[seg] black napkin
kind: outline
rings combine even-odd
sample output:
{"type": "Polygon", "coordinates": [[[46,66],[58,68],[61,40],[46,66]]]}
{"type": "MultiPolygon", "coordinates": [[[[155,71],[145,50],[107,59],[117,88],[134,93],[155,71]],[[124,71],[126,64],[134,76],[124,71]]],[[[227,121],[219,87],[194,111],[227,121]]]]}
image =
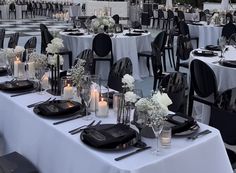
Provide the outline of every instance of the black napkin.
{"type": "Polygon", "coordinates": [[[133,32],[140,33],[147,33],[149,31],[145,30],[135,30],[137,29],[133,30],[133,32]]]}
{"type": "Polygon", "coordinates": [[[17,80],[13,81],[7,81],[3,83],[0,84],[0,88],[1,90],[10,91],[19,91],[23,90],[32,89],[34,88],[34,83],[33,81],[25,80],[17,80]]]}
{"type": "Polygon", "coordinates": [[[202,26],[204,24],[198,23],[192,23],[190,24],[195,25],[202,26]]]}
{"type": "Polygon", "coordinates": [[[7,73],[7,69],[4,67],[0,67],[0,76],[8,74],[7,73]]]}
{"type": "Polygon", "coordinates": [[[223,61],[219,61],[219,64],[223,66],[234,68],[236,68],[236,61],[234,60],[221,60],[223,61]]]}
{"type": "Polygon", "coordinates": [[[68,33],[68,35],[79,36],[85,35],[83,34],[85,33],[75,32],[73,33],[68,33]]]}
{"type": "Polygon", "coordinates": [[[78,29],[66,29],[62,32],[69,32],[78,31],[78,29]]]}
{"type": "Polygon", "coordinates": [[[125,36],[141,36],[143,34],[141,33],[126,33],[125,36]]]}
{"type": "Polygon", "coordinates": [[[136,131],[125,125],[121,124],[115,124],[110,126],[109,126],[106,128],[102,127],[105,125],[100,125],[100,128],[99,126],[94,128],[94,127],[89,128],[85,129],[81,135],[83,135],[83,141],[91,146],[95,147],[96,148],[110,149],[114,149],[119,145],[124,144],[128,142],[136,137],[136,131]]]}
{"type": "Polygon", "coordinates": [[[54,101],[51,101],[37,105],[35,108],[36,112],[37,113],[44,116],[62,116],[75,113],[76,112],[79,110],[81,110],[81,104],[78,103],[78,102],[63,100],[58,100],[54,101]]]}
{"type": "Polygon", "coordinates": [[[221,51],[221,47],[217,45],[207,45],[205,48],[205,49],[213,51],[221,51]]]}
{"type": "Polygon", "coordinates": [[[177,114],[167,116],[167,122],[168,122],[172,123],[171,128],[172,128],[172,132],[173,134],[178,133],[179,133],[189,130],[189,128],[190,128],[196,124],[196,122],[193,118],[188,116],[181,113],[175,113],[177,114]]]}
{"type": "Polygon", "coordinates": [[[194,50],[193,53],[195,56],[199,56],[210,57],[216,56],[219,54],[212,52],[214,51],[204,50],[194,50]]]}

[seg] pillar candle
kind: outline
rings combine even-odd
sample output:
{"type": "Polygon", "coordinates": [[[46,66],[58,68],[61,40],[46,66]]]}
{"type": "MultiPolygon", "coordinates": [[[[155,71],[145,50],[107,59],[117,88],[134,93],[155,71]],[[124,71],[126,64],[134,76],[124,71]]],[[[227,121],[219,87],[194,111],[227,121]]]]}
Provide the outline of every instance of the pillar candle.
{"type": "Polygon", "coordinates": [[[98,104],[99,98],[99,92],[95,89],[94,88],[91,92],[91,100],[89,110],[94,112],[96,109],[96,105],[98,104]]]}
{"type": "Polygon", "coordinates": [[[29,78],[34,78],[35,76],[35,67],[34,62],[28,62],[28,72],[29,78]]]}
{"type": "Polygon", "coordinates": [[[73,98],[73,89],[70,85],[69,83],[65,88],[64,86],[64,92],[63,96],[64,94],[64,99],[69,99],[73,98]]]}
{"type": "Polygon", "coordinates": [[[96,114],[96,116],[100,117],[104,117],[108,116],[108,110],[109,110],[107,101],[104,101],[102,98],[102,100],[98,102],[98,110],[96,114]]]}
{"type": "Polygon", "coordinates": [[[20,58],[16,58],[16,60],[14,62],[14,77],[18,77],[19,69],[19,64],[22,62],[18,59],[20,58]]]}

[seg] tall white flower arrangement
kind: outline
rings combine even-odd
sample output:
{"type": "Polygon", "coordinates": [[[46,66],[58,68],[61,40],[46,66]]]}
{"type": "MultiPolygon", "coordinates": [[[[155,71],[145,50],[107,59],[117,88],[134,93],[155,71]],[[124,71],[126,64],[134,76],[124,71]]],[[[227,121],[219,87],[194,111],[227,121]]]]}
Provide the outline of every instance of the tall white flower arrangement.
{"type": "Polygon", "coordinates": [[[108,26],[108,29],[110,29],[114,27],[115,23],[114,19],[112,17],[108,16],[100,16],[102,17],[98,17],[94,19],[92,19],[91,26],[93,30],[103,30],[104,28],[104,26],[108,26]]]}
{"type": "Polygon", "coordinates": [[[55,38],[51,41],[52,42],[48,44],[46,49],[47,53],[53,54],[53,56],[49,56],[48,59],[48,63],[51,65],[56,65],[57,61],[57,56],[59,56],[59,59],[60,65],[63,65],[64,60],[62,56],[57,54],[58,53],[59,53],[62,48],[64,48],[63,40],[59,38],[55,38]]]}

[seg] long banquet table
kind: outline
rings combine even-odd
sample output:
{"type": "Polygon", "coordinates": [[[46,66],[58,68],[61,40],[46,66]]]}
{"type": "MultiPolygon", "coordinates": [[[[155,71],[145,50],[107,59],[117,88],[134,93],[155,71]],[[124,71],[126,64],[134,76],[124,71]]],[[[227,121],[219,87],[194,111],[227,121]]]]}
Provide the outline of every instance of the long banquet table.
{"type": "MultiPolygon", "coordinates": [[[[172,173],[177,171],[183,173],[207,173],[211,172],[218,173],[233,173],[229,160],[227,156],[221,136],[218,130],[203,124],[199,123],[201,130],[210,129],[213,133],[200,137],[196,140],[187,140],[186,136],[182,137],[174,137],[170,148],[162,149],[158,155],[154,155],[149,149],[145,151],[123,160],[114,162],[114,158],[136,149],[132,147],[122,151],[102,151],[96,150],[87,146],[81,142],[79,134],[72,136],[67,132],[83,124],[88,124],[89,122],[82,119],[78,119],[55,126],[52,123],[58,120],[47,119],[40,117],[33,113],[32,109],[25,107],[34,102],[46,99],[53,96],[49,94],[41,95],[34,93],[16,97],[12,97],[7,93],[0,92],[0,130],[6,142],[6,152],[16,151],[22,154],[27,158],[39,169],[41,173],[87,173],[91,172],[102,173],[166,173],[172,173]]],[[[101,119],[103,123],[114,123],[116,118],[111,109],[109,117],[101,119]]],[[[156,143],[154,139],[142,138],[146,143],[154,148],[156,143]]],[[[0,77],[0,82],[6,81],[7,77],[0,77]]],[[[97,122],[100,118],[93,117],[97,122]]]]}
{"type": "MultiPolygon", "coordinates": [[[[144,58],[141,58],[139,64],[138,53],[138,52],[145,51],[151,51],[151,37],[150,33],[144,33],[140,36],[127,36],[123,35],[128,31],[124,31],[123,33],[116,34],[115,33],[113,37],[111,37],[112,43],[114,62],[124,57],[128,57],[131,59],[133,67],[133,75],[135,79],[139,80],[142,77],[150,75],[146,66],[146,62],[144,58]]],[[[76,36],[68,35],[68,33],[64,32],[60,32],[61,35],[64,42],[65,47],[73,52],[73,56],[76,57],[81,52],[86,49],[90,48],[91,50],[92,46],[92,42],[95,35],[93,34],[88,35],[86,34],[82,36],[76,36]]],[[[105,76],[110,72],[105,70],[104,65],[100,65],[99,72],[97,72],[103,76],[105,76]]]]}

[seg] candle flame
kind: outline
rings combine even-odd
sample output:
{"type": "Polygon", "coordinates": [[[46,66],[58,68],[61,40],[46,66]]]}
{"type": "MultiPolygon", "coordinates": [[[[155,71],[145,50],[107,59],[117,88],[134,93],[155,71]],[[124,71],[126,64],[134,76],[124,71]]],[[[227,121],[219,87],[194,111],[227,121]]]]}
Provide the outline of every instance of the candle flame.
{"type": "Polygon", "coordinates": [[[104,98],[101,98],[101,101],[104,101],[104,98]]]}
{"type": "Polygon", "coordinates": [[[70,84],[68,84],[67,87],[70,87],[70,84]]]}

